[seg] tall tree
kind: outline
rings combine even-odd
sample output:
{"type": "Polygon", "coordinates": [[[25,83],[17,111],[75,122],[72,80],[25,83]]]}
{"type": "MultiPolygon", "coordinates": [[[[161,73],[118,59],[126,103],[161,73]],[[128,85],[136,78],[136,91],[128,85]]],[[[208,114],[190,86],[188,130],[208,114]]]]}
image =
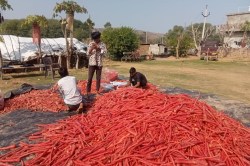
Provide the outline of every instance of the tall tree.
{"type": "Polygon", "coordinates": [[[61,37],[63,36],[63,32],[61,30],[61,25],[59,21],[55,19],[48,19],[48,26],[43,28],[41,31],[41,35],[44,37],[51,38],[56,38],[61,37]]]}
{"type": "MultiPolygon", "coordinates": [[[[18,36],[27,37],[31,37],[32,33],[31,34],[32,25],[25,25],[22,23],[26,20],[22,19],[8,19],[3,22],[0,27],[2,34],[6,34],[18,36]]],[[[47,19],[48,21],[48,26],[41,29],[41,36],[49,38],[56,38],[63,37],[64,35],[61,29],[62,29],[60,21],[59,21],[56,19],[47,19]]],[[[78,38],[76,39],[81,40],[83,39],[83,34],[82,32],[84,28],[83,27],[83,23],[79,20],[74,20],[74,38],[78,38]]]]}
{"type": "Polygon", "coordinates": [[[41,32],[40,28],[42,27],[46,27],[48,26],[48,22],[46,18],[44,16],[36,15],[30,15],[25,18],[27,19],[25,19],[23,24],[26,25],[32,25],[33,31],[33,42],[38,45],[38,49],[39,53],[40,63],[42,63],[41,45],[41,32]]]}
{"type": "MultiPolygon", "coordinates": [[[[199,46],[202,39],[202,32],[203,28],[202,30],[203,23],[194,23],[187,27],[187,33],[189,33],[193,38],[193,40],[196,48],[197,50],[199,46]]],[[[215,32],[216,28],[216,27],[209,23],[206,23],[206,29],[204,33],[204,41],[208,40],[206,39],[211,39],[215,38],[216,30],[215,32]]]]}
{"type": "Polygon", "coordinates": [[[90,30],[88,25],[87,22],[84,22],[82,27],[83,31],[83,35],[82,33],[84,41],[88,41],[88,40],[90,37],[91,30],[90,30]]]}
{"type": "Polygon", "coordinates": [[[86,21],[87,24],[90,30],[93,30],[95,25],[95,23],[91,20],[90,16],[86,21]]]}
{"type": "Polygon", "coordinates": [[[112,26],[110,22],[108,22],[104,24],[104,28],[111,28],[112,26]]]}
{"type": "MultiPolygon", "coordinates": [[[[61,13],[63,10],[66,14],[66,23],[64,29],[64,34],[66,42],[67,56],[67,68],[71,68],[71,64],[70,62],[73,51],[73,30],[74,14],[77,13],[87,13],[87,9],[84,7],[79,5],[74,1],[64,1],[61,3],[56,3],[56,5],[54,8],[54,12],[53,16],[55,17],[58,16],[58,13],[61,13]],[[67,31],[69,31],[70,37],[70,43],[68,43],[67,35],[67,31]]],[[[77,66],[76,68],[78,68],[77,66]]]]}
{"type": "Polygon", "coordinates": [[[83,24],[82,28],[83,30],[83,38],[87,43],[89,41],[91,36],[91,32],[93,31],[95,24],[91,19],[90,16],[83,24]]]}
{"type": "MultiPolygon", "coordinates": [[[[8,2],[7,0],[0,0],[0,9],[4,11],[7,10],[13,10],[11,6],[8,2]]],[[[0,49],[0,67],[4,66],[3,65],[3,61],[1,51],[0,49]]],[[[2,24],[2,21],[4,21],[4,19],[2,15],[0,18],[2,24]]],[[[3,41],[2,37],[1,39],[0,37],[0,41],[3,41]]]]}
{"type": "Polygon", "coordinates": [[[0,0],[0,6],[1,10],[5,11],[8,10],[13,10],[11,6],[8,2],[8,0],[0,0]]]}
{"type": "Polygon", "coordinates": [[[176,49],[175,50],[175,54],[177,59],[178,59],[180,55],[181,55],[188,49],[193,45],[191,36],[187,33],[186,29],[181,26],[174,26],[173,29],[169,30],[165,35],[165,43],[166,43],[168,47],[176,49]]]}

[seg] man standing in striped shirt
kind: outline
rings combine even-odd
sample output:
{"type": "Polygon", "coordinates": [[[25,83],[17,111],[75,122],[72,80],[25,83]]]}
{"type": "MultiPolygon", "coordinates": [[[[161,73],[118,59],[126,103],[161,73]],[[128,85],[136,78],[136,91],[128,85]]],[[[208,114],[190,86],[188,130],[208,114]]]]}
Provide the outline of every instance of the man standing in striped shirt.
{"type": "Polygon", "coordinates": [[[101,75],[102,71],[103,63],[103,58],[105,55],[107,51],[106,49],[106,45],[100,40],[101,34],[100,32],[96,31],[97,32],[92,32],[91,35],[92,40],[88,46],[87,55],[89,58],[88,75],[87,92],[87,96],[89,96],[89,94],[91,91],[91,86],[94,73],[96,72],[96,90],[98,95],[100,92],[101,75]]]}

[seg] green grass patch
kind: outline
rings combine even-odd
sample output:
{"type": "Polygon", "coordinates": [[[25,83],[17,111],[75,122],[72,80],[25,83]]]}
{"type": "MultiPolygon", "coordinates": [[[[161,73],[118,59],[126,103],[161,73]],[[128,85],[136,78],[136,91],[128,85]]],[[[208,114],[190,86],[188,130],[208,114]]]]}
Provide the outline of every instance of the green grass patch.
{"type": "MultiPolygon", "coordinates": [[[[137,62],[106,61],[103,67],[115,70],[121,75],[128,77],[130,67],[135,67],[140,72],[144,73],[149,81],[164,88],[169,87],[178,87],[191,90],[197,90],[201,92],[210,93],[225,97],[231,99],[242,101],[250,104],[250,90],[249,85],[250,79],[249,75],[250,71],[250,63],[238,61],[225,62],[217,61],[208,61],[183,59],[179,60],[157,59],[157,60],[137,62]]],[[[28,73],[19,73],[17,74],[13,73],[4,76],[6,80],[0,80],[0,89],[5,92],[8,90],[20,87],[21,83],[40,84],[53,84],[60,78],[57,73],[54,81],[51,77],[45,78],[42,72],[30,72],[28,73]]],[[[69,71],[70,75],[74,75],[79,80],[86,80],[88,69],[81,69],[77,70],[73,69],[69,71]]]]}

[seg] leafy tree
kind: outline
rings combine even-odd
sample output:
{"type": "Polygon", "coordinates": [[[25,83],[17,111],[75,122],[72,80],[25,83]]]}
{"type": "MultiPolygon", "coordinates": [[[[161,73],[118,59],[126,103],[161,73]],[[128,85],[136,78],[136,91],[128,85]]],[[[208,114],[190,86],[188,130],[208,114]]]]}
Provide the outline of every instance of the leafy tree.
{"type": "Polygon", "coordinates": [[[245,23],[241,25],[241,30],[245,31],[244,32],[242,42],[242,46],[246,46],[244,45],[249,44],[250,41],[246,39],[248,38],[247,35],[247,34],[250,30],[250,22],[248,21],[245,22],[245,23]]]}
{"type": "MultiPolygon", "coordinates": [[[[37,15],[29,15],[29,17],[28,15],[24,21],[23,25],[32,25],[33,31],[34,29],[35,28],[39,28],[40,30],[40,27],[47,27],[48,23],[47,19],[43,16],[37,15]]],[[[39,55],[40,59],[40,63],[42,63],[41,45],[41,41],[39,40],[37,44],[38,44],[39,53],[40,57],[39,55]]]]}
{"type": "Polygon", "coordinates": [[[165,34],[165,43],[166,43],[168,47],[175,49],[175,52],[176,58],[179,58],[179,55],[184,55],[186,50],[192,47],[192,38],[190,36],[182,26],[174,26],[173,29],[169,30],[168,33],[165,34]]]}
{"type": "Polygon", "coordinates": [[[47,27],[48,23],[47,19],[43,16],[37,15],[31,15],[27,16],[23,24],[26,25],[32,25],[36,24],[40,27],[47,27]]]}
{"type": "MultiPolygon", "coordinates": [[[[199,46],[201,41],[202,35],[202,31],[203,23],[194,23],[187,27],[187,33],[191,36],[192,36],[195,48],[198,49],[199,46]]],[[[208,26],[207,24],[206,27],[208,26]]]]}
{"type": "Polygon", "coordinates": [[[93,29],[94,29],[95,23],[89,18],[83,23],[82,30],[83,28],[83,32],[82,36],[83,34],[83,39],[86,41],[90,40],[90,36],[93,29]]]}
{"type": "MultiPolygon", "coordinates": [[[[17,36],[31,37],[32,33],[32,25],[25,25],[23,24],[24,20],[25,19],[20,19],[22,20],[18,20],[18,24],[17,25],[18,31],[16,32],[17,34],[17,36]]],[[[7,27],[10,28],[12,27],[7,27]]]]}
{"type": "MultiPolygon", "coordinates": [[[[187,33],[191,36],[192,36],[195,48],[198,49],[202,39],[201,39],[202,37],[203,23],[194,23],[196,24],[192,24],[186,28],[187,33]]],[[[209,40],[219,40],[219,37],[215,30],[216,30],[216,27],[209,23],[206,23],[206,29],[204,35],[204,41],[209,40]]]]}
{"type": "Polygon", "coordinates": [[[8,2],[7,0],[0,0],[0,9],[4,11],[9,10],[13,10],[11,6],[8,2]]]}
{"type": "MultiPolygon", "coordinates": [[[[0,9],[4,11],[9,10],[13,10],[11,6],[8,2],[7,0],[0,0],[0,9]]],[[[1,51],[0,49],[0,67],[2,67],[3,63],[1,51]]],[[[1,24],[3,20],[4,22],[4,19],[2,15],[0,19],[1,20],[0,22],[1,24]]],[[[2,37],[0,37],[0,41],[3,42],[4,42],[2,37]]]]}
{"type": "Polygon", "coordinates": [[[250,31],[250,22],[248,21],[247,21],[241,25],[241,30],[245,31],[243,32],[245,33],[249,31],[250,31]]]}
{"type": "Polygon", "coordinates": [[[22,26],[22,21],[25,21],[23,20],[18,20],[14,19],[16,20],[7,20],[3,23],[1,25],[1,33],[4,34],[20,36],[29,37],[31,36],[31,25],[27,26],[22,26]]]}
{"type": "Polygon", "coordinates": [[[127,52],[134,51],[139,47],[139,38],[136,33],[132,28],[128,27],[123,27],[119,28],[109,28],[105,29],[102,33],[102,39],[104,43],[106,43],[110,56],[110,58],[117,60],[118,60],[123,56],[123,52],[127,52]]]}
{"type": "Polygon", "coordinates": [[[104,28],[111,28],[112,26],[110,22],[108,22],[104,24],[104,28]]]}
{"type": "Polygon", "coordinates": [[[61,25],[59,21],[55,19],[49,19],[48,22],[48,26],[42,29],[41,33],[43,37],[52,38],[64,37],[63,36],[63,32],[61,30],[61,25]]]}
{"type": "Polygon", "coordinates": [[[83,35],[82,33],[83,37],[83,39],[86,40],[90,38],[91,31],[88,24],[86,23],[88,22],[84,22],[82,27],[83,31],[83,35]]]}
{"type": "Polygon", "coordinates": [[[79,20],[75,20],[74,23],[74,28],[75,26],[74,31],[74,37],[81,41],[82,41],[84,37],[83,34],[83,22],[79,20]]]}
{"type": "Polygon", "coordinates": [[[87,24],[89,29],[92,30],[94,29],[95,23],[89,18],[85,21],[87,24]]]}
{"type": "MultiPolygon", "coordinates": [[[[14,35],[18,36],[27,37],[31,37],[32,32],[31,34],[32,25],[25,25],[22,23],[26,21],[23,19],[13,19],[9,20],[6,20],[6,21],[2,23],[1,28],[0,26],[2,34],[14,35]]],[[[65,36],[61,30],[61,24],[59,20],[55,19],[47,19],[48,23],[47,27],[43,27],[41,30],[41,34],[43,37],[52,38],[57,38],[65,36]]],[[[78,33],[81,31],[82,32],[84,28],[84,24],[79,20],[74,20],[74,37],[78,39],[78,40],[82,40],[83,38],[83,34],[78,33]]]]}
{"type": "MultiPolygon", "coordinates": [[[[74,14],[77,13],[87,13],[87,9],[79,5],[74,1],[64,1],[61,3],[56,3],[56,5],[54,8],[54,17],[56,16],[63,11],[66,13],[66,22],[62,20],[62,27],[64,30],[64,34],[66,42],[67,52],[67,68],[71,68],[70,60],[73,52],[73,30],[74,14]],[[69,31],[70,35],[70,44],[68,43],[67,36],[67,30],[69,31]]],[[[77,62],[78,62],[79,59],[77,59],[77,62]]],[[[78,66],[75,67],[78,68],[78,66]]],[[[75,63],[77,64],[79,63],[75,63]]]]}
{"type": "Polygon", "coordinates": [[[75,28],[74,30],[74,34],[75,38],[79,40],[80,41],[82,41],[84,38],[84,33],[83,28],[75,28]]]}
{"type": "Polygon", "coordinates": [[[77,28],[82,27],[83,23],[82,21],[78,20],[75,19],[73,24],[75,28],[77,28]]]}

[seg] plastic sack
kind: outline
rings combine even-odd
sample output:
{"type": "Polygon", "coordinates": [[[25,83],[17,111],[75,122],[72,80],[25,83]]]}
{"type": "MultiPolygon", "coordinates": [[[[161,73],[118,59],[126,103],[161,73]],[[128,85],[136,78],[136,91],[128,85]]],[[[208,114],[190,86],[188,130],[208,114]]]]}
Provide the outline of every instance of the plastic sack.
{"type": "Polygon", "coordinates": [[[114,90],[114,86],[112,84],[106,83],[101,83],[101,87],[103,88],[105,92],[108,92],[114,90]]]}
{"type": "Polygon", "coordinates": [[[114,71],[116,70],[110,70],[112,69],[105,68],[103,72],[103,81],[108,82],[114,81],[118,79],[118,72],[114,71]]]}
{"type": "Polygon", "coordinates": [[[118,87],[127,85],[127,82],[123,81],[122,82],[118,81],[114,81],[110,83],[113,84],[111,85],[118,87]]]}
{"type": "Polygon", "coordinates": [[[4,97],[2,92],[1,91],[0,89],[0,109],[1,111],[4,107],[4,97]]]}

